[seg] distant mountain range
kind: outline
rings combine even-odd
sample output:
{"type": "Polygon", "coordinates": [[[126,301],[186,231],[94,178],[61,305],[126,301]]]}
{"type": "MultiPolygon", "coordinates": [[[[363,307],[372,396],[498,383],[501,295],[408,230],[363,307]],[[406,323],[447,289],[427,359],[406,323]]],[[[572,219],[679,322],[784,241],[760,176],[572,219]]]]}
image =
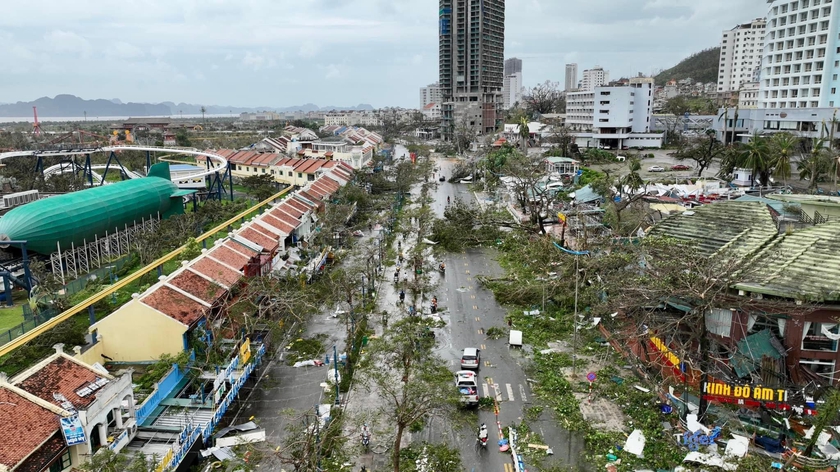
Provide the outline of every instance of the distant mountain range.
{"type": "MultiPolygon", "coordinates": [[[[87,100],[71,95],[62,94],[53,98],[43,97],[33,101],[10,104],[0,104],[0,117],[27,117],[32,115],[32,106],[37,107],[39,117],[81,117],[85,115],[92,117],[115,116],[176,116],[180,114],[196,115],[201,113],[201,105],[183,103],[165,102],[156,104],[144,103],[124,103],[116,98],[108,100],[104,99],[87,100]]],[[[320,107],[310,102],[303,105],[287,107],[259,107],[255,108],[211,105],[205,105],[205,113],[209,115],[265,111],[286,112],[301,111],[305,112],[316,111],[349,110],[369,111],[374,109],[370,104],[361,104],[354,107],[338,107],[334,106],[320,107]]]]}

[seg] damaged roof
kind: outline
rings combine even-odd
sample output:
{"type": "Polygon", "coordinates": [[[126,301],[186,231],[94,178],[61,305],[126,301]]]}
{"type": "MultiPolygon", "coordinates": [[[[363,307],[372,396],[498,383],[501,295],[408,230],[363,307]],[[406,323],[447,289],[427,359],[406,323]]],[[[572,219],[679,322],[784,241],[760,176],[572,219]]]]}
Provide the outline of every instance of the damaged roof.
{"type": "Polygon", "coordinates": [[[0,469],[7,468],[11,471],[59,432],[59,423],[57,410],[52,410],[19,389],[6,384],[0,384],[0,416],[3,426],[0,430],[0,469]]]}
{"type": "Polygon", "coordinates": [[[62,395],[78,409],[85,409],[96,400],[95,390],[86,393],[83,389],[100,380],[105,383],[114,379],[109,375],[100,373],[73,360],[62,354],[55,357],[47,363],[32,371],[28,371],[14,380],[15,385],[41,399],[61,407],[62,401],[56,400],[53,394],[58,393],[62,395]]]}
{"type": "Polygon", "coordinates": [[[652,228],[650,232],[651,236],[668,237],[696,243],[700,254],[709,257],[730,249],[735,256],[745,256],[755,252],[779,234],[768,205],[759,202],[727,201],[701,206],[695,209],[674,215],[662,221],[652,228]]]}
{"type": "Polygon", "coordinates": [[[835,221],[799,230],[779,238],[756,255],[752,266],[741,278],[745,280],[735,286],[739,289],[750,292],[816,302],[833,302],[840,301],[840,286],[836,283],[840,276],[840,221],[835,221]]]}

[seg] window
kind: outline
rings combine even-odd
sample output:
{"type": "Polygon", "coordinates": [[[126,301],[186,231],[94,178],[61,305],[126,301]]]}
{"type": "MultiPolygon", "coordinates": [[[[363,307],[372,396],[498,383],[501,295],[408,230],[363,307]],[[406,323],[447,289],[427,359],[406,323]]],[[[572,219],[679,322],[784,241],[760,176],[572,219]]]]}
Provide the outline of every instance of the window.
{"type": "Polygon", "coordinates": [[[299,172],[298,174],[298,178],[302,178],[303,176],[303,174],[299,172]]]}
{"type": "Polygon", "coordinates": [[[804,359],[800,359],[800,365],[807,368],[816,374],[825,378],[829,381],[833,382],[835,361],[830,361],[814,359],[804,359]]]}
{"type": "Polygon", "coordinates": [[[71,455],[68,449],[57,461],[50,465],[49,472],[60,472],[65,469],[71,467],[72,463],[71,455]]]}
{"type": "Polygon", "coordinates": [[[837,338],[839,332],[837,323],[829,323],[804,322],[802,346],[802,350],[811,350],[831,352],[837,352],[837,340],[832,338],[837,338]]]}

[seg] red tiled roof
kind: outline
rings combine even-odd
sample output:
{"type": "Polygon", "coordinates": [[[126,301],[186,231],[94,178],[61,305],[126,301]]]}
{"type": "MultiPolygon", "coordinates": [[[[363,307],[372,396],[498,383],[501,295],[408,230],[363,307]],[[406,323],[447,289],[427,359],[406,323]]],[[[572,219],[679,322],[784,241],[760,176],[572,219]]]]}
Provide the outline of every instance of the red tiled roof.
{"type": "Polygon", "coordinates": [[[209,256],[227,265],[239,270],[243,270],[251,258],[222,245],[214,248],[207,252],[209,256]]]}
{"type": "Polygon", "coordinates": [[[96,400],[96,395],[88,395],[83,398],[74,392],[104,376],[63,356],[58,356],[26,378],[16,382],[16,386],[48,402],[60,407],[62,403],[53,397],[53,393],[60,393],[78,409],[84,409],[96,400]]]}
{"type": "Polygon", "coordinates": [[[191,326],[205,315],[206,308],[196,301],[164,285],[159,287],[145,297],[141,299],[141,302],[187,326],[191,326]]]}
{"type": "Polygon", "coordinates": [[[242,237],[262,247],[265,251],[270,252],[274,251],[280,246],[276,239],[262,233],[253,228],[251,224],[243,228],[238,234],[242,237]]]}
{"type": "Polygon", "coordinates": [[[240,242],[234,241],[236,240],[229,239],[222,245],[234,251],[241,253],[250,258],[256,256],[259,252],[251,248],[240,242]]]}
{"type": "Polygon", "coordinates": [[[59,431],[58,414],[5,387],[0,386],[0,418],[2,418],[2,426],[0,432],[0,464],[12,469],[35,450],[59,431]]]}
{"type": "Polygon", "coordinates": [[[242,274],[230,268],[225,266],[218,262],[207,257],[201,257],[189,267],[193,270],[203,275],[228,287],[232,287],[241,279],[242,274]]]}
{"type": "Polygon", "coordinates": [[[185,270],[168,281],[167,284],[171,285],[180,289],[207,303],[212,305],[227,292],[224,288],[217,284],[209,281],[193,272],[185,270]]]}
{"type": "Polygon", "coordinates": [[[296,217],[286,211],[288,207],[287,205],[281,205],[276,208],[272,210],[269,214],[291,226],[294,228],[300,227],[301,223],[298,216],[296,217]]]}
{"type": "Polygon", "coordinates": [[[47,466],[51,464],[67,450],[66,443],[61,433],[58,431],[37,449],[37,451],[33,453],[15,468],[13,472],[41,472],[45,470],[47,466]]]}
{"type": "MultiPolygon", "coordinates": [[[[301,202],[297,201],[293,198],[289,198],[284,201],[280,206],[281,209],[286,212],[293,216],[294,218],[299,219],[304,213],[310,209],[310,208],[305,205],[301,202]]],[[[297,192],[301,193],[302,191],[297,192]]]]}
{"type": "Polygon", "coordinates": [[[325,178],[319,178],[316,182],[320,184],[326,188],[332,193],[334,193],[339,190],[341,186],[334,180],[325,178]]]}
{"type": "Polygon", "coordinates": [[[259,220],[265,224],[269,225],[274,228],[287,235],[291,235],[296,227],[289,224],[279,219],[273,215],[267,213],[260,216],[259,220]]]}
{"type": "Polygon", "coordinates": [[[430,103],[423,108],[427,110],[434,108],[437,105],[434,103],[430,103]]]}
{"type": "Polygon", "coordinates": [[[298,195],[310,201],[314,204],[319,208],[323,206],[323,202],[322,202],[320,197],[315,194],[304,190],[298,191],[298,195]]]}

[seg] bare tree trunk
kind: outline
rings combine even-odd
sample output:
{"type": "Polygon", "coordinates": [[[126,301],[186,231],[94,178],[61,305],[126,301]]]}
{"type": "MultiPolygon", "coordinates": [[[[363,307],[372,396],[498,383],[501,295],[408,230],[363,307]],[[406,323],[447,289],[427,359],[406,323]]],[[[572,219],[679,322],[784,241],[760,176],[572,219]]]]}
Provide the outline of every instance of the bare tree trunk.
{"type": "Polygon", "coordinates": [[[400,472],[400,454],[401,440],[406,426],[402,424],[398,424],[396,436],[394,440],[393,452],[393,456],[394,472],[400,472]]]}

